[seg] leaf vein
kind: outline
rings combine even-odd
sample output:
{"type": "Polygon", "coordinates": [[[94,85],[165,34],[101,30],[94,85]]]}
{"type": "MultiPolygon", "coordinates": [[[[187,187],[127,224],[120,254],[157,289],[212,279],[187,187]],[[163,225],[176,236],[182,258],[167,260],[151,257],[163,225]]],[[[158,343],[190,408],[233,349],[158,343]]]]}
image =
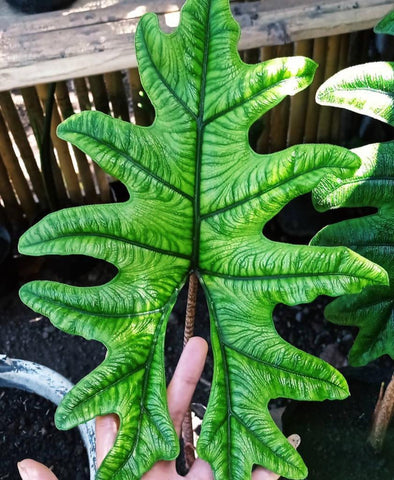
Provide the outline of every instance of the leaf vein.
{"type": "MultiPolygon", "coordinates": [[[[124,237],[98,232],[83,232],[81,233],[75,232],[68,234],[62,234],[62,238],[80,238],[78,237],[106,238],[118,242],[124,243],[154,252],[159,254],[171,256],[188,260],[190,260],[190,256],[185,254],[180,253],[169,250],[163,249],[139,242],[135,240],[131,240],[124,237]]],[[[55,239],[50,239],[33,243],[29,243],[29,248],[50,243],[55,239]]]]}
{"type": "MultiPolygon", "coordinates": [[[[259,191],[246,197],[236,201],[231,204],[210,212],[201,215],[201,220],[204,220],[210,217],[214,216],[219,215],[227,211],[237,207],[257,198],[285,185],[290,182],[296,179],[305,175],[305,174],[314,172],[328,167],[324,166],[320,167],[313,168],[307,171],[308,172],[303,171],[298,174],[292,175],[272,185],[265,189],[259,191]]],[[[259,155],[262,157],[268,157],[271,155],[259,155]]]]}
{"type": "Polygon", "coordinates": [[[313,375],[304,372],[300,372],[296,370],[292,370],[281,365],[266,361],[244,351],[243,351],[227,342],[223,341],[224,346],[229,349],[255,362],[270,368],[279,370],[288,373],[288,374],[297,376],[302,378],[306,378],[331,385],[342,390],[342,387],[329,380],[317,377],[313,375]]]}

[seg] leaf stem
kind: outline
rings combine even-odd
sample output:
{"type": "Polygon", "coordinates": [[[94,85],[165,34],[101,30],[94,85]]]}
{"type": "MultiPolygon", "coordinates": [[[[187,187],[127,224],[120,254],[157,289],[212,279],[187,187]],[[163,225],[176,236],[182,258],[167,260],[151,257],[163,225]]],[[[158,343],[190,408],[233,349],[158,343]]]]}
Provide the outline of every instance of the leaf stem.
{"type": "Polygon", "coordinates": [[[376,452],[380,452],[382,449],[387,429],[394,414],[394,374],[385,391],[384,390],[384,384],[382,383],[377,403],[373,415],[371,431],[369,436],[368,441],[376,452]]]}
{"type": "MultiPolygon", "coordinates": [[[[189,340],[194,334],[194,327],[195,321],[198,286],[198,281],[197,276],[193,273],[191,273],[189,279],[188,295],[187,299],[185,323],[184,332],[183,347],[185,347],[189,340]]],[[[186,467],[189,471],[195,460],[195,452],[193,434],[192,419],[190,406],[184,418],[182,426],[182,437],[184,445],[184,454],[186,467]]]]}

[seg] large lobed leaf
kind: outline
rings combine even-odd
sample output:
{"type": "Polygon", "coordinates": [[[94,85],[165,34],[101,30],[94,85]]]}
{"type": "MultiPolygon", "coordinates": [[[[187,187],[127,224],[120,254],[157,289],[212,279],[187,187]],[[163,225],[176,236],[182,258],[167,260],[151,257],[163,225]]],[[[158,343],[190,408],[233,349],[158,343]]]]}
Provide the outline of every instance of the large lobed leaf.
{"type": "Polygon", "coordinates": [[[26,254],[83,254],[109,261],[118,268],[118,275],[105,285],[85,288],[44,281],[29,283],[21,289],[21,298],[32,308],[50,317],[54,324],[65,331],[101,341],[108,349],[106,360],[67,395],[57,411],[56,420],[60,428],[69,428],[96,416],[115,411],[121,419],[117,441],[98,472],[97,479],[138,479],[159,459],[172,459],[178,454],[178,443],[166,407],[163,347],[167,320],[179,291],[192,271],[196,273],[205,292],[210,310],[215,364],[212,390],[198,445],[198,454],[212,464],[216,480],[250,480],[252,464],[260,464],[290,478],[304,478],[307,471],[301,459],[273,423],[266,404],[275,397],[315,400],[343,398],[349,393],[343,377],[328,364],[289,345],[276,332],[271,315],[276,303],[293,304],[310,301],[320,294],[337,295],[357,292],[366,285],[386,283],[385,271],[347,248],[288,245],[271,241],[261,234],[263,227],[289,200],[314,188],[330,171],[342,179],[359,166],[358,156],[342,148],[323,145],[298,146],[270,155],[254,154],[248,143],[248,129],[255,120],[287,96],[305,88],[312,80],[316,65],[306,58],[277,59],[257,65],[244,65],[236,50],[240,29],[232,17],[227,0],[188,0],[182,11],[180,26],[168,36],[160,31],[156,16],[149,14],[142,18],[136,34],[136,45],[142,81],[157,114],[152,127],[140,127],[91,111],[70,118],[59,127],[59,135],[82,149],[110,174],[120,179],[127,187],[131,197],[126,203],[73,208],[51,214],[28,231],[21,239],[20,250],[26,254]]]}

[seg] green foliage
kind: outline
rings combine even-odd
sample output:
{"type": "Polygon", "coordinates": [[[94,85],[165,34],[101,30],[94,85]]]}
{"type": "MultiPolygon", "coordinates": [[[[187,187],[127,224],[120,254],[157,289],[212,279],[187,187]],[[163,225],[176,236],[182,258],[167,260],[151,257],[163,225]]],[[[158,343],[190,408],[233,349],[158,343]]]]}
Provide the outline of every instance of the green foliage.
{"type": "Polygon", "coordinates": [[[378,23],[374,29],[375,33],[394,35],[394,11],[393,11],[388,14],[378,23]]]}
{"type": "Polygon", "coordinates": [[[364,114],[394,126],[394,63],[388,62],[372,62],[343,69],[327,80],[318,90],[316,96],[317,102],[323,105],[341,107],[355,112],[364,114]]]}
{"type": "MultiPolygon", "coordinates": [[[[318,233],[312,241],[313,245],[346,245],[385,268],[389,275],[391,286],[368,287],[357,295],[346,295],[329,304],[325,312],[327,318],[334,323],[357,326],[360,330],[350,354],[349,360],[354,365],[363,365],[387,353],[394,359],[394,262],[393,258],[394,238],[394,197],[393,193],[394,171],[394,142],[371,144],[353,151],[361,158],[362,164],[353,177],[345,180],[329,176],[321,183],[314,193],[315,206],[321,210],[342,207],[360,207],[369,206],[378,208],[378,213],[361,218],[349,220],[327,227],[318,233]]],[[[375,62],[348,68],[341,71],[326,81],[319,89],[316,96],[318,102],[324,105],[337,106],[373,117],[394,126],[394,63],[384,62],[375,62]]],[[[394,18],[391,14],[378,24],[377,30],[387,33],[393,26],[394,18]]]]}
{"type": "Polygon", "coordinates": [[[349,360],[354,365],[364,365],[384,354],[388,354],[394,359],[394,258],[393,254],[394,244],[394,206],[393,195],[394,173],[394,142],[368,145],[353,151],[364,161],[352,178],[343,180],[333,177],[326,177],[315,192],[315,203],[322,211],[329,208],[371,206],[378,208],[378,213],[360,218],[348,220],[326,227],[315,236],[312,243],[316,245],[345,245],[385,268],[389,275],[391,287],[379,286],[367,287],[359,294],[340,297],[327,306],[325,313],[328,319],[337,324],[358,326],[360,330],[350,354],[349,360]]]}
{"type": "Polygon", "coordinates": [[[120,416],[120,430],[115,445],[97,473],[97,479],[136,480],[158,460],[175,458],[179,449],[166,404],[163,352],[167,320],[178,294],[191,272],[195,272],[204,290],[210,310],[212,344],[215,362],[212,390],[197,449],[200,456],[212,464],[216,480],[250,480],[252,464],[260,464],[289,478],[302,479],[308,473],[301,459],[274,424],[267,408],[270,399],[280,397],[308,400],[339,399],[349,395],[344,378],[328,364],[289,345],[276,332],[271,314],[277,302],[292,305],[313,300],[319,294],[336,295],[359,292],[365,285],[386,283],[385,271],[347,248],[293,245],[274,242],[262,235],[263,226],[292,199],[311,190],[330,172],[342,179],[359,167],[359,157],[343,148],[324,145],[297,146],[271,155],[257,155],[248,144],[248,131],[253,122],[288,95],[304,89],[312,80],[316,64],[302,57],[277,59],[256,65],[244,65],[236,50],[240,29],[231,16],[228,0],[188,0],[182,11],[180,27],[168,36],[160,31],[156,16],[149,14],[142,18],[135,37],[141,78],[157,115],[152,127],[140,127],[91,111],[70,118],[59,127],[58,135],[82,149],[110,174],[123,181],[131,196],[126,203],[72,208],[51,214],[28,231],[20,241],[20,252],[31,255],[56,254],[82,254],[105,260],[118,267],[118,274],[106,285],[82,288],[47,281],[31,282],[21,289],[21,299],[64,331],[100,341],[109,349],[105,361],[66,396],[55,415],[59,428],[70,428],[95,416],[115,412],[120,416]]]}

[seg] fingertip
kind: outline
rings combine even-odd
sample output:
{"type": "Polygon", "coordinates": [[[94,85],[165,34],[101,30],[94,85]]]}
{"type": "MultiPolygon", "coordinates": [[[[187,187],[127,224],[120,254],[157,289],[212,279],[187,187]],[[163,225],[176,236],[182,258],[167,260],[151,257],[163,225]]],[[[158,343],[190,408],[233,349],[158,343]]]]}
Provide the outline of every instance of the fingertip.
{"type": "Polygon", "coordinates": [[[118,415],[114,414],[105,415],[96,417],[96,456],[97,466],[99,467],[106,456],[114,445],[119,428],[120,421],[118,415]]]}
{"type": "Polygon", "coordinates": [[[52,471],[40,463],[34,460],[30,459],[25,459],[17,463],[17,467],[22,480],[57,480],[57,478],[52,471]]]}
{"type": "Polygon", "coordinates": [[[300,435],[296,434],[292,434],[287,438],[290,444],[296,449],[298,448],[301,442],[301,438],[300,435]]]}
{"type": "Polygon", "coordinates": [[[208,350],[208,345],[207,341],[203,338],[198,336],[195,336],[190,338],[187,344],[188,348],[193,348],[197,349],[202,353],[207,354],[208,350]]]}

